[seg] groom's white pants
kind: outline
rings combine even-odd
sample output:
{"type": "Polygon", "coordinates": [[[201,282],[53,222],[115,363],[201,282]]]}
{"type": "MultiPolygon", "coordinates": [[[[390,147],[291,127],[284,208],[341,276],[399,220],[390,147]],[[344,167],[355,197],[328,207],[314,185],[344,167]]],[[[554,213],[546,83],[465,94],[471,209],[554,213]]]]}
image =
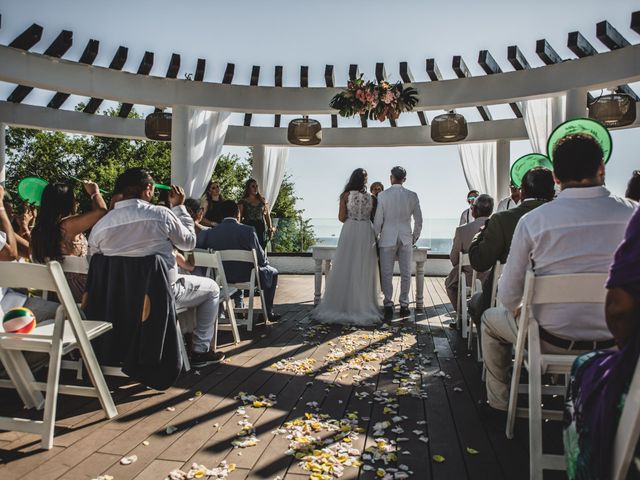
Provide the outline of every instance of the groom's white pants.
{"type": "Polygon", "coordinates": [[[398,243],[394,246],[388,247],[380,247],[380,258],[381,280],[384,297],[384,306],[393,306],[393,271],[394,263],[397,257],[399,263],[401,279],[401,286],[399,300],[400,305],[408,308],[409,302],[409,296],[411,277],[412,245],[403,245],[398,239],[398,243]]]}

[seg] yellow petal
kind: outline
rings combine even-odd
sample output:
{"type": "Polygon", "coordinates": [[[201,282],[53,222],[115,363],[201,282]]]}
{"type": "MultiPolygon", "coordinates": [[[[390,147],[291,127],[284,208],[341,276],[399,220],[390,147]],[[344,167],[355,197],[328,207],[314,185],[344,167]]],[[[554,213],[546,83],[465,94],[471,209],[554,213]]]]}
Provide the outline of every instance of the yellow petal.
{"type": "Polygon", "coordinates": [[[469,447],[466,448],[467,453],[472,454],[470,455],[475,455],[479,454],[479,451],[473,448],[469,447]]]}
{"type": "Polygon", "coordinates": [[[432,458],[435,462],[439,463],[443,463],[445,461],[445,457],[441,455],[435,454],[437,455],[433,455],[432,458]]]}

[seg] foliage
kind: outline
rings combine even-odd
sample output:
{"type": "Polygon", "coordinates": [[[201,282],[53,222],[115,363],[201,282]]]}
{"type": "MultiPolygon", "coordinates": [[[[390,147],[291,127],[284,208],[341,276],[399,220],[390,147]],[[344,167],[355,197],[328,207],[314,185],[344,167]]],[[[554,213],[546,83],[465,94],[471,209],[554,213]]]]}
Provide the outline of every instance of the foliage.
{"type": "MultiPolygon", "coordinates": [[[[71,177],[93,180],[104,190],[111,192],[117,177],[128,168],[141,167],[150,171],[158,183],[170,183],[170,172],[171,146],[169,142],[160,142],[76,135],[19,128],[8,128],[6,144],[7,158],[7,186],[14,192],[19,181],[26,176],[37,176],[52,182],[69,182],[71,177]]],[[[313,231],[308,220],[300,222],[302,211],[296,208],[296,203],[300,198],[296,196],[293,182],[290,176],[286,176],[272,211],[272,216],[285,219],[282,223],[283,229],[277,233],[273,243],[274,251],[285,252],[301,251],[301,244],[306,251],[314,242],[313,231]]],[[[224,198],[238,200],[242,194],[245,182],[251,175],[252,151],[248,150],[246,159],[234,154],[221,155],[218,160],[213,176],[220,184],[224,198]]],[[[88,209],[90,202],[79,183],[75,182],[76,193],[82,208],[88,209]]],[[[108,109],[104,114],[117,117],[118,109],[108,109]]],[[[141,118],[133,109],[128,118],[141,118]]]]}
{"type": "Polygon", "coordinates": [[[344,117],[351,117],[357,114],[366,115],[372,120],[384,121],[388,118],[396,120],[401,113],[413,110],[418,101],[417,92],[412,86],[405,88],[400,81],[393,85],[384,80],[377,83],[365,80],[361,74],[357,79],[349,81],[346,89],[333,97],[330,103],[330,107],[339,110],[339,114],[344,117]]]}

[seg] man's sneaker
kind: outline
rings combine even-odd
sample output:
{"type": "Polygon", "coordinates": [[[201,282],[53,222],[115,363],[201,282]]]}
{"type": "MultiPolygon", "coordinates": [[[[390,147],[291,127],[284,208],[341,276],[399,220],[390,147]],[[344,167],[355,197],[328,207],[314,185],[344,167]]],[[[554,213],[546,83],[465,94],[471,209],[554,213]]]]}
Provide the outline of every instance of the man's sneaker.
{"type": "Polygon", "coordinates": [[[393,318],[394,311],[393,306],[385,306],[384,309],[384,320],[387,321],[391,321],[393,318]]]}
{"type": "Polygon", "coordinates": [[[401,306],[400,310],[399,311],[399,316],[402,318],[406,318],[410,316],[410,310],[408,306],[401,306]]]}
{"type": "Polygon", "coordinates": [[[223,361],[225,357],[224,353],[220,352],[216,352],[209,350],[211,351],[200,353],[192,352],[191,359],[191,366],[197,368],[205,367],[206,366],[219,363],[223,361]]]}

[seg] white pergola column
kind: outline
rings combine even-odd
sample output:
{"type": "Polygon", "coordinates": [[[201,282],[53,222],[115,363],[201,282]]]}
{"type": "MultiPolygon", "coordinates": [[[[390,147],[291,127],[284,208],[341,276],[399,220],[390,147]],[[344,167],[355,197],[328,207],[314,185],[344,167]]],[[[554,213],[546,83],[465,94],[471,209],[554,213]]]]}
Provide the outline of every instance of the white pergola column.
{"type": "Polygon", "coordinates": [[[262,190],[264,186],[264,180],[263,175],[265,170],[264,166],[265,160],[265,145],[258,145],[253,147],[253,157],[252,170],[251,177],[256,180],[260,189],[262,190]]]}
{"type": "Polygon", "coordinates": [[[187,143],[188,135],[188,106],[180,105],[176,105],[172,107],[171,146],[171,183],[177,185],[184,186],[187,178],[187,171],[188,147],[187,143]]]}
{"type": "Polygon", "coordinates": [[[6,180],[6,127],[7,127],[5,123],[0,123],[0,185],[4,187],[6,180]]]}
{"type": "Polygon", "coordinates": [[[496,184],[497,198],[495,199],[495,204],[497,207],[497,202],[509,194],[510,172],[510,141],[506,140],[498,140],[496,147],[496,184]]]}
{"type": "Polygon", "coordinates": [[[586,88],[576,88],[568,91],[566,97],[566,110],[565,108],[566,115],[565,119],[568,120],[574,118],[587,116],[587,95],[590,89],[586,88]]]}

